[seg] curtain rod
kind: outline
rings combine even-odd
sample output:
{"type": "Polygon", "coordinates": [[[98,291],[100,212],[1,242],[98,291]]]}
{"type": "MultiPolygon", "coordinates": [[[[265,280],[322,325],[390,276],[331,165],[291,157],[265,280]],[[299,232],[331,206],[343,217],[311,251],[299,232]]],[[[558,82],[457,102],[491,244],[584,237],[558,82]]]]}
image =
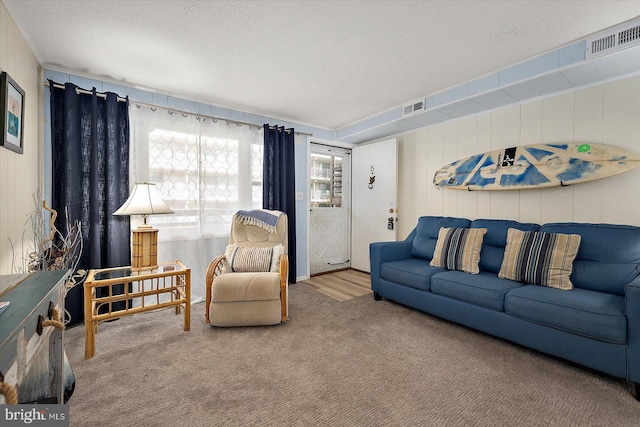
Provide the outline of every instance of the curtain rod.
{"type": "MultiPolygon", "coordinates": [[[[230,119],[202,114],[194,113],[189,111],[177,109],[155,104],[151,104],[133,100],[130,100],[130,103],[133,103],[139,106],[145,106],[151,108],[163,108],[176,113],[191,115],[208,118],[215,120],[222,120],[228,123],[233,123],[261,128],[264,125],[254,123],[246,122],[230,119]]],[[[93,92],[76,87],[76,93],[89,94],[93,94],[93,92]]],[[[300,135],[313,136],[313,134],[299,131],[294,131],[294,133],[300,135]]],[[[54,87],[64,89],[66,86],[54,82],[54,87]]],[[[97,93],[97,97],[106,98],[106,94],[102,93],[97,93]]],[[[119,97],[116,99],[120,102],[124,102],[128,99],[119,97]]],[[[44,86],[46,87],[50,87],[49,81],[45,79],[44,86]]],[[[274,125],[269,127],[273,129],[274,125]]]]}
{"type": "MultiPolygon", "coordinates": [[[[76,87],[76,90],[75,88],[77,94],[85,94],[92,95],[93,93],[92,91],[76,87]]],[[[54,87],[57,88],[61,89],[65,89],[65,85],[59,84],[54,82],[54,87]]],[[[96,92],[96,95],[101,98],[106,99],[106,93],[96,92]]],[[[117,98],[118,103],[119,102],[126,102],[128,98],[123,98],[119,96],[117,98]]],[[[50,85],[49,81],[44,81],[44,85],[45,87],[49,87],[50,85]]]]}
{"type": "MultiPolygon", "coordinates": [[[[172,112],[179,113],[185,115],[192,115],[200,117],[209,118],[213,120],[221,120],[227,123],[235,123],[240,125],[255,126],[261,129],[264,125],[260,124],[248,122],[230,119],[222,117],[196,113],[184,110],[177,109],[155,104],[151,104],[132,100],[129,102],[138,106],[144,106],[150,108],[162,108],[172,112]]],[[[300,135],[313,136],[313,134],[299,131],[294,131],[294,133],[300,135]]],[[[274,125],[269,127],[273,129],[274,125]]]]}

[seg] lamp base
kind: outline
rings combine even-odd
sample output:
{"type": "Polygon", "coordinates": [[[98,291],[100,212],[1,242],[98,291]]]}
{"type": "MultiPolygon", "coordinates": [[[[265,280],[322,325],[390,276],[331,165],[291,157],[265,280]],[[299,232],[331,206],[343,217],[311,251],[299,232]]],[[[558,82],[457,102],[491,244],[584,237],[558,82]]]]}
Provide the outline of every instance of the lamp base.
{"type": "Polygon", "coordinates": [[[143,224],[132,232],[132,258],[131,269],[132,271],[153,270],[158,268],[157,255],[157,242],[158,230],[147,224],[143,224]]]}

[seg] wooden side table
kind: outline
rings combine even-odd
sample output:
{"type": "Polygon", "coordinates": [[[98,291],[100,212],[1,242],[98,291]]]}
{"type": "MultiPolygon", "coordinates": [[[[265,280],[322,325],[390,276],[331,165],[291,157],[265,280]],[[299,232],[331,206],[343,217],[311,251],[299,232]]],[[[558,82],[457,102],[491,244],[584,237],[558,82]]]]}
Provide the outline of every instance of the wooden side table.
{"type": "Polygon", "coordinates": [[[90,270],[84,283],[85,339],[85,359],[93,358],[95,351],[95,341],[98,325],[101,322],[139,313],[167,308],[175,306],[175,314],[179,314],[182,308],[184,315],[184,331],[190,331],[190,270],[180,260],[174,263],[160,264],[157,269],[149,271],[132,271],[131,266],[90,270]],[[96,297],[96,288],[107,287],[107,296],[96,297]],[[123,285],[124,292],[119,294],[114,293],[114,286],[123,285]],[[118,302],[126,302],[122,304],[113,305],[118,302]]]}

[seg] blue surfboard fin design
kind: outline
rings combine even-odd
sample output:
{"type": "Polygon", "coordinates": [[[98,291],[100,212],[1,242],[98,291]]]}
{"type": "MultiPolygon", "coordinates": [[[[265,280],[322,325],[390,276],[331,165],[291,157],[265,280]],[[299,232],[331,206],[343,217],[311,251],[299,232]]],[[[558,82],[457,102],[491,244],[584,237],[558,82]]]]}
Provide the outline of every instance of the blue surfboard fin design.
{"type": "Polygon", "coordinates": [[[539,185],[540,184],[549,182],[550,180],[538,171],[534,165],[529,165],[524,172],[516,174],[507,174],[503,175],[500,181],[500,185],[505,186],[539,185]]]}

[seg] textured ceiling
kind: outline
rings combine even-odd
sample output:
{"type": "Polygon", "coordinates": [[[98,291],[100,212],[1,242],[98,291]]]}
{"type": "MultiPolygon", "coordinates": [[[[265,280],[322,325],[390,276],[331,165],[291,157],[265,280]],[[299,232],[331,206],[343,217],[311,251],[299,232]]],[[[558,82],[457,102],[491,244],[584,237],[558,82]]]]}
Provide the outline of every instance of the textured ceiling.
{"type": "Polygon", "coordinates": [[[154,91],[247,112],[330,129],[335,129],[423,96],[435,93],[561,46],[640,15],[640,1],[297,1],[141,1],[119,0],[83,1],[42,0],[3,0],[43,67],[154,91]]]}

